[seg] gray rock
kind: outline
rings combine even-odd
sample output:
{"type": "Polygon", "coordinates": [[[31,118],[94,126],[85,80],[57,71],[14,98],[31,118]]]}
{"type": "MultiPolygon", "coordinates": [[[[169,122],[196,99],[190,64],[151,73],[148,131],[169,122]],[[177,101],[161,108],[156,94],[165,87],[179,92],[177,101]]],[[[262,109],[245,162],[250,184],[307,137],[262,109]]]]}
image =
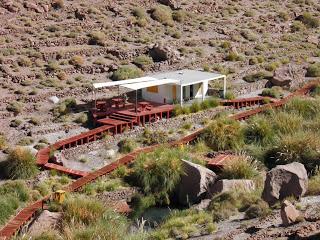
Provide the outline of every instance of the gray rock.
{"type": "Polygon", "coordinates": [[[222,179],[222,180],[217,181],[212,187],[209,192],[209,197],[213,196],[213,195],[226,192],[240,189],[246,191],[254,191],[255,189],[255,185],[253,181],[252,180],[234,179],[230,180],[226,179],[222,179]]]}
{"type": "Polygon", "coordinates": [[[170,7],[170,8],[175,9],[175,10],[180,8],[181,6],[181,4],[179,0],[159,0],[159,2],[170,7]]]}
{"type": "Polygon", "coordinates": [[[198,204],[196,204],[192,206],[193,209],[200,210],[200,211],[203,210],[207,209],[210,204],[211,200],[212,199],[204,199],[198,204]]]}
{"type": "Polygon", "coordinates": [[[152,57],[155,62],[168,61],[176,61],[180,59],[181,59],[181,57],[179,51],[176,50],[171,47],[163,45],[164,44],[156,44],[152,46],[151,45],[149,52],[150,56],[152,57]]]}
{"type": "Polygon", "coordinates": [[[185,174],[181,178],[181,180],[177,188],[179,202],[184,205],[192,204],[198,202],[206,196],[208,190],[214,183],[217,177],[214,172],[200,165],[184,160],[182,160],[185,174]]]}
{"type": "Polygon", "coordinates": [[[285,65],[280,67],[281,68],[276,69],[270,81],[275,86],[281,86],[281,87],[285,86],[289,87],[298,83],[299,82],[301,82],[304,77],[305,74],[303,70],[296,66],[289,64],[285,65]]]}
{"type": "Polygon", "coordinates": [[[276,201],[285,199],[286,197],[293,196],[297,198],[301,197],[306,193],[308,184],[308,177],[307,172],[303,164],[296,162],[285,165],[279,165],[271,170],[267,173],[264,188],[262,195],[263,200],[264,200],[271,205],[275,205],[276,201]]]}
{"type": "Polygon", "coordinates": [[[300,212],[287,200],[285,200],[282,204],[280,213],[283,225],[286,226],[290,225],[297,222],[298,219],[300,215],[300,212]]]}
{"type": "Polygon", "coordinates": [[[49,101],[50,102],[54,104],[60,103],[58,102],[60,101],[59,98],[57,96],[53,96],[48,99],[49,101]]]}
{"type": "Polygon", "coordinates": [[[306,220],[310,222],[315,222],[320,220],[320,206],[318,205],[311,205],[313,206],[309,206],[306,210],[304,215],[306,220]]]}

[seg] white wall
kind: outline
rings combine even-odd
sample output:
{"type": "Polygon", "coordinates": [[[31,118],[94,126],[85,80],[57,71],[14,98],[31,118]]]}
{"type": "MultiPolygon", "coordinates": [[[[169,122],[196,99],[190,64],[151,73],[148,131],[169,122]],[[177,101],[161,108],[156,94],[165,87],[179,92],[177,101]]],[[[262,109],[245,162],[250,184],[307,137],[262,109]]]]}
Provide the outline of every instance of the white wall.
{"type": "MultiPolygon", "coordinates": [[[[154,93],[150,92],[147,91],[147,88],[142,89],[142,98],[145,100],[160,103],[164,103],[164,98],[166,98],[166,103],[172,103],[173,99],[172,89],[172,85],[160,85],[162,86],[158,86],[158,93],[154,93]]],[[[176,90],[177,88],[177,99],[178,97],[178,93],[180,90],[179,86],[177,84],[176,90]]]]}

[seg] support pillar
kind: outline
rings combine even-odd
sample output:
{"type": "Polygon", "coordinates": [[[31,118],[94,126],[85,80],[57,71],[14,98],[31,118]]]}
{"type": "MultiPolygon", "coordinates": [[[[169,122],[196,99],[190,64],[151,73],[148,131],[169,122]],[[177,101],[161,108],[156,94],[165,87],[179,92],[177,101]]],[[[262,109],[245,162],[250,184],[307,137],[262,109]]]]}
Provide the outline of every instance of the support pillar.
{"type": "Polygon", "coordinates": [[[226,94],[226,88],[227,90],[226,81],[226,76],[224,76],[223,81],[224,81],[223,92],[223,98],[225,98],[226,94]]]}
{"type": "Polygon", "coordinates": [[[183,103],[183,87],[184,86],[180,85],[180,104],[182,107],[183,103]]]}

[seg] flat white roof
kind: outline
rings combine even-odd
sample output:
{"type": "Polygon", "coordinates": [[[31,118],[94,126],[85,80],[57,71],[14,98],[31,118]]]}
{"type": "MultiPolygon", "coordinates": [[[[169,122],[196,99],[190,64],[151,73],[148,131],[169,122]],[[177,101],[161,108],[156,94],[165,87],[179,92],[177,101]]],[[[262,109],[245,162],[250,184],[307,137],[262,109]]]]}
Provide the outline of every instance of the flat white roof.
{"type": "Polygon", "coordinates": [[[163,80],[150,81],[137,83],[133,83],[121,85],[121,86],[132,90],[136,90],[149,87],[162,85],[169,84],[178,84],[179,82],[178,80],[172,79],[161,79],[163,80]]]}
{"type": "Polygon", "coordinates": [[[139,78],[125,80],[119,81],[113,81],[101,83],[93,83],[94,88],[99,88],[117,86],[125,87],[134,90],[140,89],[153,86],[157,86],[167,84],[175,84],[184,86],[199,83],[204,81],[208,81],[225,78],[226,76],[221,74],[201,71],[184,69],[185,70],[180,70],[176,71],[160,73],[152,75],[139,78]]]}
{"type": "Polygon", "coordinates": [[[189,85],[197,83],[204,81],[206,81],[218,79],[226,77],[227,76],[217,73],[208,72],[196,70],[182,69],[184,70],[179,70],[170,72],[166,72],[152,75],[150,75],[150,77],[158,79],[174,79],[179,81],[179,85],[189,85]]]}

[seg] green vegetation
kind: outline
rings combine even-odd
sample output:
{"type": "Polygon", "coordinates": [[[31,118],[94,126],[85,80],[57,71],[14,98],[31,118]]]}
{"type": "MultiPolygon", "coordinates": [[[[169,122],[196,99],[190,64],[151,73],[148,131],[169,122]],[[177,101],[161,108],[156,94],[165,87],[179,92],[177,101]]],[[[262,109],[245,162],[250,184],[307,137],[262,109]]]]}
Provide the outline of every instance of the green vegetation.
{"type": "Polygon", "coordinates": [[[82,67],[80,66],[84,65],[84,58],[81,56],[75,55],[77,56],[73,56],[70,60],[69,62],[70,64],[75,66],[76,67],[82,67]]]}
{"type": "Polygon", "coordinates": [[[90,37],[89,43],[93,45],[99,45],[104,46],[106,38],[106,36],[103,32],[95,31],[91,33],[90,33],[89,37],[90,37]]]}
{"type": "Polygon", "coordinates": [[[271,87],[273,88],[268,88],[263,90],[261,94],[262,96],[266,96],[279,99],[280,98],[282,97],[282,93],[281,91],[282,89],[278,87],[271,87]]]}
{"type": "Polygon", "coordinates": [[[114,191],[121,188],[125,186],[125,184],[121,179],[117,178],[113,179],[101,179],[92,183],[88,184],[84,187],[83,192],[87,194],[88,195],[94,195],[98,193],[113,191],[114,191]]]}
{"type": "Polygon", "coordinates": [[[194,102],[189,106],[181,106],[177,104],[174,109],[172,113],[176,116],[183,115],[187,115],[191,113],[195,113],[200,111],[205,110],[212,108],[214,108],[220,105],[220,103],[219,99],[211,97],[212,98],[205,99],[204,101],[200,102],[194,102]]]}
{"type": "Polygon", "coordinates": [[[167,218],[165,222],[160,225],[155,231],[151,233],[151,239],[159,240],[166,239],[176,239],[178,236],[183,239],[186,239],[192,236],[200,233],[204,233],[208,234],[212,233],[216,231],[216,227],[213,221],[212,215],[204,211],[188,210],[182,211],[175,211],[167,218]]]}
{"type": "Polygon", "coordinates": [[[168,142],[168,136],[167,132],[159,130],[157,131],[151,131],[151,130],[146,128],[143,133],[141,139],[143,144],[150,145],[159,144],[163,144],[168,142]]]}
{"type": "Polygon", "coordinates": [[[7,142],[5,137],[0,133],[0,150],[4,150],[7,146],[7,142]]]}
{"type": "Polygon", "coordinates": [[[134,139],[129,138],[125,138],[127,139],[121,140],[118,144],[120,154],[121,153],[129,153],[135,150],[136,147],[137,149],[137,144],[134,139]]]}
{"type": "Polygon", "coordinates": [[[235,150],[240,148],[243,144],[243,131],[241,125],[238,121],[226,118],[221,117],[213,120],[204,131],[203,137],[209,147],[210,147],[214,150],[226,150],[231,149],[235,150]]]}
{"type": "Polygon", "coordinates": [[[10,103],[9,106],[8,104],[6,108],[8,111],[15,112],[13,113],[17,114],[21,112],[23,108],[23,104],[19,102],[14,102],[10,103]]]}
{"type": "Polygon", "coordinates": [[[0,224],[4,224],[12,214],[14,214],[16,209],[23,203],[28,201],[30,197],[29,192],[26,185],[23,181],[9,181],[0,186],[0,192],[1,196],[0,201],[0,224]]]}
{"type": "Polygon", "coordinates": [[[38,172],[38,167],[37,169],[35,158],[31,152],[27,149],[20,147],[18,147],[13,150],[11,150],[7,158],[6,171],[8,177],[14,179],[28,179],[34,177],[38,172]]]}
{"type": "Polygon", "coordinates": [[[73,98],[69,98],[71,99],[67,99],[62,102],[61,102],[52,110],[55,117],[61,117],[68,114],[72,111],[72,109],[76,107],[76,100],[73,98]]]}
{"type": "Polygon", "coordinates": [[[314,16],[313,16],[309,13],[304,13],[300,19],[302,23],[306,25],[309,28],[318,28],[320,25],[320,21],[318,17],[314,16]]]}
{"type": "Polygon", "coordinates": [[[139,155],[133,165],[132,170],[132,176],[133,180],[132,182],[138,185],[146,196],[153,195],[155,199],[155,203],[163,204],[168,205],[170,202],[170,195],[178,182],[183,171],[181,159],[182,159],[184,154],[181,150],[177,149],[173,149],[167,148],[164,146],[159,148],[158,148],[153,152],[147,154],[143,153],[139,155]]]}
{"type": "Polygon", "coordinates": [[[136,65],[141,68],[145,68],[143,67],[153,64],[153,59],[150,57],[146,55],[141,55],[139,56],[133,61],[135,65],[136,65]]]}
{"type": "Polygon", "coordinates": [[[320,85],[318,85],[311,91],[311,95],[314,97],[320,96],[320,85]]]}
{"type": "Polygon", "coordinates": [[[307,196],[308,195],[319,195],[320,193],[320,167],[318,166],[313,173],[313,176],[309,179],[308,184],[307,196]]]}
{"type": "Polygon", "coordinates": [[[116,81],[119,80],[124,80],[128,79],[141,77],[143,74],[144,73],[140,69],[135,66],[123,66],[116,70],[117,71],[113,72],[112,79],[116,81]]]}
{"type": "Polygon", "coordinates": [[[151,13],[151,17],[155,20],[165,25],[169,26],[173,26],[174,24],[173,19],[172,12],[169,6],[160,5],[152,9],[151,13]]]}
{"type": "Polygon", "coordinates": [[[311,65],[307,68],[307,71],[306,76],[309,77],[320,77],[320,63],[315,63],[311,65]]]}
{"type": "Polygon", "coordinates": [[[265,72],[259,72],[252,74],[248,75],[243,78],[245,81],[250,83],[253,82],[260,81],[260,80],[268,78],[270,75],[265,72]]]}
{"type": "Polygon", "coordinates": [[[258,176],[259,172],[259,166],[258,162],[254,160],[250,157],[243,154],[239,155],[237,155],[234,160],[230,161],[222,170],[220,177],[223,179],[252,179],[257,176],[258,176]]]}

